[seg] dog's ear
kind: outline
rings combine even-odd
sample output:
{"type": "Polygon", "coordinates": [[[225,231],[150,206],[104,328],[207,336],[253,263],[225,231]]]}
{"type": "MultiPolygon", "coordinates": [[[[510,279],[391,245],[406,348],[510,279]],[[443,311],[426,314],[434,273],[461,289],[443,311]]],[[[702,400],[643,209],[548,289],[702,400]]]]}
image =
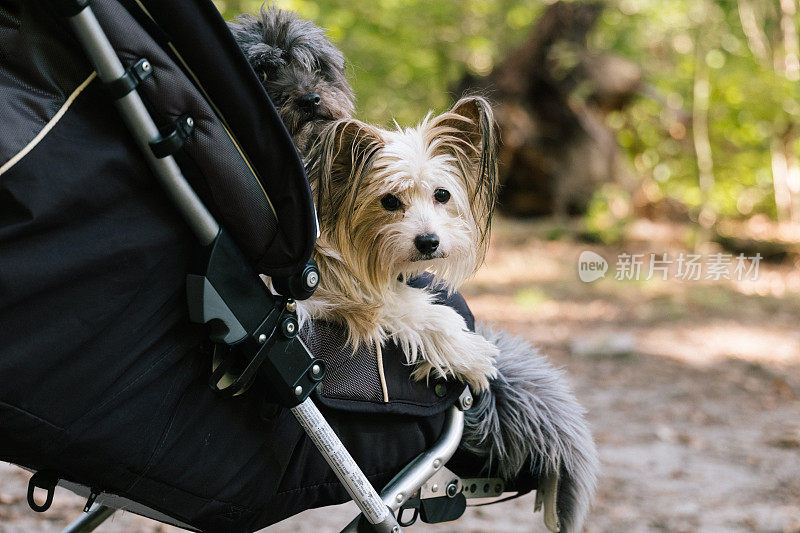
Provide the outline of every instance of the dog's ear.
{"type": "Polygon", "coordinates": [[[352,213],[360,187],[371,170],[380,149],[385,145],[378,129],[355,119],[343,119],[334,122],[325,129],[309,151],[305,161],[307,173],[317,202],[318,216],[323,227],[332,227],[336,222],[352,213]]]}
{"type": "Polygon", "coordinates": [[[249,49],[245,51],[248,60],[256,72],[266,72],[284,67],[287,63],[285,58],[286,54],[283,50],[264,43],[255,43],[249,49]]]}
{"type": "Polygon", "coordinates": [[[286,65],[284,51],[278,48],[263,42],[264,24],[262,11],[262,19],[249,14],[242,14],[227,23],[232,35],[250,64],[259,75],[264,71],[286,65]]]}
{"type": "Polygon", "coordinates": [[[286,66],[288,56],[287,51],[280,47],[273,40],[265,41],[268,35],[277,37],[277,31],[281,16],[288,17],[291,12],[283,12],[271,6],[268,10],[262,6],[259,16],[248,14],[242,14],[227,23],[234,38],[255,71],[260,75],[265,72],[286,66]]]}
{"type": "Polygon", "coordinates": [[[471,210],[480,234],[478,243],[482,253],[488,244],[487,239],[496,202],[498,189],[497,148],[498,132],[491,106],[487,100],[478,96],[468,96],[460,99],[451,110],[433,119],[429,125],[429,136],[432,142],[437,142],[437,149],[444,150],[456,158],[469,194],[471,210]]]}

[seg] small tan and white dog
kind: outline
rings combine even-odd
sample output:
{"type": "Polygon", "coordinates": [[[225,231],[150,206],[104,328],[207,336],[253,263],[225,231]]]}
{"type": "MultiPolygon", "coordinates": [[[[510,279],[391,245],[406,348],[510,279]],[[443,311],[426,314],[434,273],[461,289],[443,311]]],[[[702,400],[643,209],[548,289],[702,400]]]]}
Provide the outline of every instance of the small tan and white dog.
{"type": "Polygon", "coordinates": [[[414,128],[386,131],[349,118],[333,123],[323,132],[307,157],[307,170],[318,207],[321,234],[314,255],[321,272],[321,284],[311,299],[297,303],[302,320],[322,320],[343,326],[355,351],[362,342],[377,346],[394,339],[414,366],[413,376],[421,381],[430,376],[453,377],[469,383],[476,393],[474,407],[467,411],[462,448],[484,459],[484,471],[496,472],[506,479],[531,478],[553,480],[550,504],[546,522],[552,530],[579,531],[594,493],[598,468],[597,453],[581,408],[558,370],[524,340],[476,323],[476,333],[468,331],[465,321],[452,307],[436,304],[432,293],[405,283],[410,277],[429,271],[439,283],[454,291],[483,263],[497,190],[496,130],[490,105],[480,97],[466,97],[441,116],[429,116],[414,128]]]}
{"type": "Polygon", "coordinates": [[[312,298],[300,304],[301,319],[319,319],[344,326],[355,349],[362,343],[378,345],[391,338],[403,350],[409,364],[415,364],[414,378],[454,377],[472,385],[478,391],[486,389],[496,373],[494,362],[498,349],[483,337],[467,330],[464,319],[451,307],[434,304],[431,292],[409,286],[403,281],[427,271],[453,292],[483,263],[497,190],[496,128],[489,103],[481,97],[464,97],[447,113],[434,117],[429,114],[417,127],[386,131],[350,118],[337,121],[325,130],[307,157],[307,171],[318,207],[320,234],[314,256],[324,280],[312,298]]]}

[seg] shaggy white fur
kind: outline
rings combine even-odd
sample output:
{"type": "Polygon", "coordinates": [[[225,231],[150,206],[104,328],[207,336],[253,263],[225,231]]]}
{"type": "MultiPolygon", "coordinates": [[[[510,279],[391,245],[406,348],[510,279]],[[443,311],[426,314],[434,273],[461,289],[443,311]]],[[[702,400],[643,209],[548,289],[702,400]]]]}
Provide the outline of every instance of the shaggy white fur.
{"type": "Polygon", "coordinates": [[[597,450],[584,417],[584,410],[578,403],[563,377],[563,371],[553,367],[546,358],[523,339],[478,323],[475,331],[500,348],[496,359],[497,377],[490,381],[489,390],[477,395],[473,408],[466,412],[466,422],[462,446],[467,451],[486,457],[485,471],[509,480],[515,478],[527,463],[535,475],[549,475],[558,467],[560,476],[557,504],[562,533],[580,531],[594,494],[599,467],[597,450]]]}
{"type": "Polygon", "coordinates": [[[335,122],[323,133],[306,160],[309,179],[318,205],[320,233],[314,255],[323,281],[312,298],[298,304],[301,318],[319,319],[344,326],[355,349],[362,343],[377,347],[391,338],[401,347],[409,364],[415,364],[414,377],[421,380],[431,375],[453,377],[471,384],[477,390],[484,390],[495,373],[492,360],[498,351],[493,344],[468,330],[462,317],[449,307],[435,305],[429,292],[407,286],[403,280],[427,271],[453,291],[481,265],[488,242],[488,232],[496,195],[496,132],[491,107],[482,97],[467,97],[458,101],[451,110],[436,117],[429,115],[417,127],[387,131],[352,119],[335,122]]]}

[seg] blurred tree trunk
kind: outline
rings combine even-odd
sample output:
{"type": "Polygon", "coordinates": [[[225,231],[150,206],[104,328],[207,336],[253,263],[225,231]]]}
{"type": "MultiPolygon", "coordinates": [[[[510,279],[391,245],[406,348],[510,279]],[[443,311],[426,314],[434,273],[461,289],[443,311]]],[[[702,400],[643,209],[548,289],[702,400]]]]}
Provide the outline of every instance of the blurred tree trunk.
{"type": "Polygon", "coordinates": [[[796,125],[791,123],[784,131],[776,133],[771,142],[771,153],[774,191],[777,215],[778,221],[791,221],[800,224],[800,161],[794,147],[797,138],[796,125]]]}
{"type": "Polygon", "coordinates": [[[751,0],[739,0],[738,5],[738,10],[741,24],[747,40],[750,49],[756,59],[763,63],[768,62],[770,54],[768,38],[762,29],[764,20],[759,18],[751,0]]]}
{"type": "Polygon", "coordinates": [[[797,10],[796,0],[780,0],[780,22],[782,46],[780,48],[780,54],[776,56],[776,60],[777,70],[783,74],[790,81],[796,82],[800,79],[800,52],[798,42],[798,34],[795,22],[795,17],[797,10]]]}
{"type": "MultiPolygon", "coordinates": [[[[793,118],[787,114],[776,126],[770,146],[774,197],[778,221],[789,221],[800,222],[800,161],[794,148],[797,137],[797,126],[793,118]]],[[[777,0],[777,8],[773,13],[779,20],[775,38],[776,43],[772,48],[772,64],[775,71],[790,82],[797,82],[800,78],[800,47],[795,19],[797,12],[797,0],[777,0]]],[[[761,58],[759,45],[754,46],[747,37],[751,49],[756,57],[761,58]]],[[[749,0],[740,0],[740,14],[742,4],[749,0]]],[[[742,17],[743,28],[747,17],[742,17]]]]}
{"type": "MultiPolygon", "coordinates": [[[[757,4],[761,10],[760,14],[751,0],[739,0],[738,4],[740,21],[752,54],[761,63],[766,65],[770,63],[776,72],[791,82],[800,81],[800,46],[796,24],[797,4],[796,0],[776,0],[776,3],[757,4]],[[769,39],[762,28],[766,26],[766,18],[778,18],[779,22],[774,38],[776,43],[770,47],[769,39]]],[[[789,221],[800,222],[800,161],[794,147],[797,137],[797,124],[787,113],[783,121],[776,123],[770,147],[774,199],[778,221],[789,221]]]]}
{"type": "Polygon", "coordinates": [[[774,198],[776,206],[776,212],[778,221],[784,221],[791,218],[792,206],[791,193],[788,186],[789,180],[789,170],[786,147],[783,138],[776,134],[771,141],[771,156],[773,180],[774,198]]]}
{"type": "Polygon", "coordinates": [[[698,217],[700,228],[696,244],[702,245],[710,240],[712,227],[716,220],[717,216],[710,203],[710,195],[715,182],[713,164],[713,155],[709,135],[708,118],[710,94],[710,85],[708,69],[705,59],[706,50],[703,44],[703,26],[698,27],[698,34],[695,39],[695,70],[693,88],[692,119],[692,133],[698,171],[698,182],[701,198],[700,211],[698,217]]]}
{"type": "MultiPolygon", "coordinates": [[[[791,82],[797,82],[800,78],[800,48],[795,20],[797,9],[796,0],[780,0],[782,47],[780,49],[780,61],[776,62],[782,75],[791,82]]],[[[788,212],[785,219],[800,223],[800,163],[794,147],[796,139],[796,125],[793,119],[789,117],[789,124],[780,141],[786,168],[785,179],[785,191],[788,195],[788,212]]]]}
{"type": "Polygon", "coordinates": [[[602,5],[594,2],[556,2],[547,7],[525,42],[512,52],[487,76],[480,78],[466,76],[455,90],[459,93],[476,92],[487,94],[495,101],[502,142],[500,157],[502,189],[500,200],[502,210],[517,216],[564,215],[583,211],[592,194],[601,183],[613,180],[619,172],[621,156],[614,133],[604,124],[605,113],[623,108],[640,89],[641,71],[638,66],[617,56],[592,53],[587,46],[587,36],[602,12],[602,5]]]}

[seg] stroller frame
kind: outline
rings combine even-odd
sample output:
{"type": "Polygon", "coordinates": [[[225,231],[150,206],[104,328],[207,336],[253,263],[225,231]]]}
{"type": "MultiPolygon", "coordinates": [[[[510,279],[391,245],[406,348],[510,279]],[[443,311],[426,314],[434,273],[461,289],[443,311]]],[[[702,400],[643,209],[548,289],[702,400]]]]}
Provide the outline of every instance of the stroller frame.
{"type": "MultiPolygon", "coordinates": [[[[296,358],[278,369],[284,373],[300,358],[300,373],[287,379],[285,375],[276,376],[273,385],[285,388],[277,393],[283,405],[289,408],[362,512],[343,531],[369,531],[399,533],[401,529],[397,514],[410,499],[424,498],[422,486],[436,474],[446,473],[450,482],[446,495],[452,498],[460,493],[461,482],[443,466],[458,449],[464,426],[464,413],[473,403],[468,387],[461,395],[458,403],[447,410],[443,433],[433,447],[419,455],[390,482],[379,496],[343,444],[309,396],[324,374],[324,363],[312,358],[298,338],[297,344],[303,348],[287,356],[296,358]],[[312,378],[309,387],[295,386],[305,374],[312,378]]],[[[226,235],[183,175],[174,157],[159,152],[154,147],[164,140],[133,84],[123,95],[116,97],[115,104],[158,179],[202,245],[211,247],[226,235]]],[[[65,15],[102,82],[108,86],[129,77],[91,8],[88,0],[61,0],[56,7],[65,15]]],[[[216,319],[226,324],[228,335],[239,325],[236,311],[221,298],[200,298],[193,302],[190,294],[190,315],[194,304],[203,308],[194,310],[193,318],[200,317],[202,322],[216,319]]],[[[68,526],[63,532],[91,532],[114,513],[116,509],[95,502],[92,494],[83,515],[68,526]]],[[[278,305],[294,315],[291,299],[278,300],[278,305]]],[[[263,292],[267,290],[256,274],[251,277],[257,281],[252,290],[263,292]]],[[[305,277],[312,292],[319,279],[305,277]]],[[[191,132],[192,118],[185,117],[183,126],[191,132]]],[[[289,322],[282,323],[286,334],[286,324],[297,318],[289,316],[289,322]]],[[[277,326],[272,333],[279,334],[277,326]]],[[[260,334],[259,343],[265,342],[260,334]]],[[[145,75],[149,67],[144,64],[145,75]]],[[[231,340],[227,337],[214,340],[231,340]]]]}

